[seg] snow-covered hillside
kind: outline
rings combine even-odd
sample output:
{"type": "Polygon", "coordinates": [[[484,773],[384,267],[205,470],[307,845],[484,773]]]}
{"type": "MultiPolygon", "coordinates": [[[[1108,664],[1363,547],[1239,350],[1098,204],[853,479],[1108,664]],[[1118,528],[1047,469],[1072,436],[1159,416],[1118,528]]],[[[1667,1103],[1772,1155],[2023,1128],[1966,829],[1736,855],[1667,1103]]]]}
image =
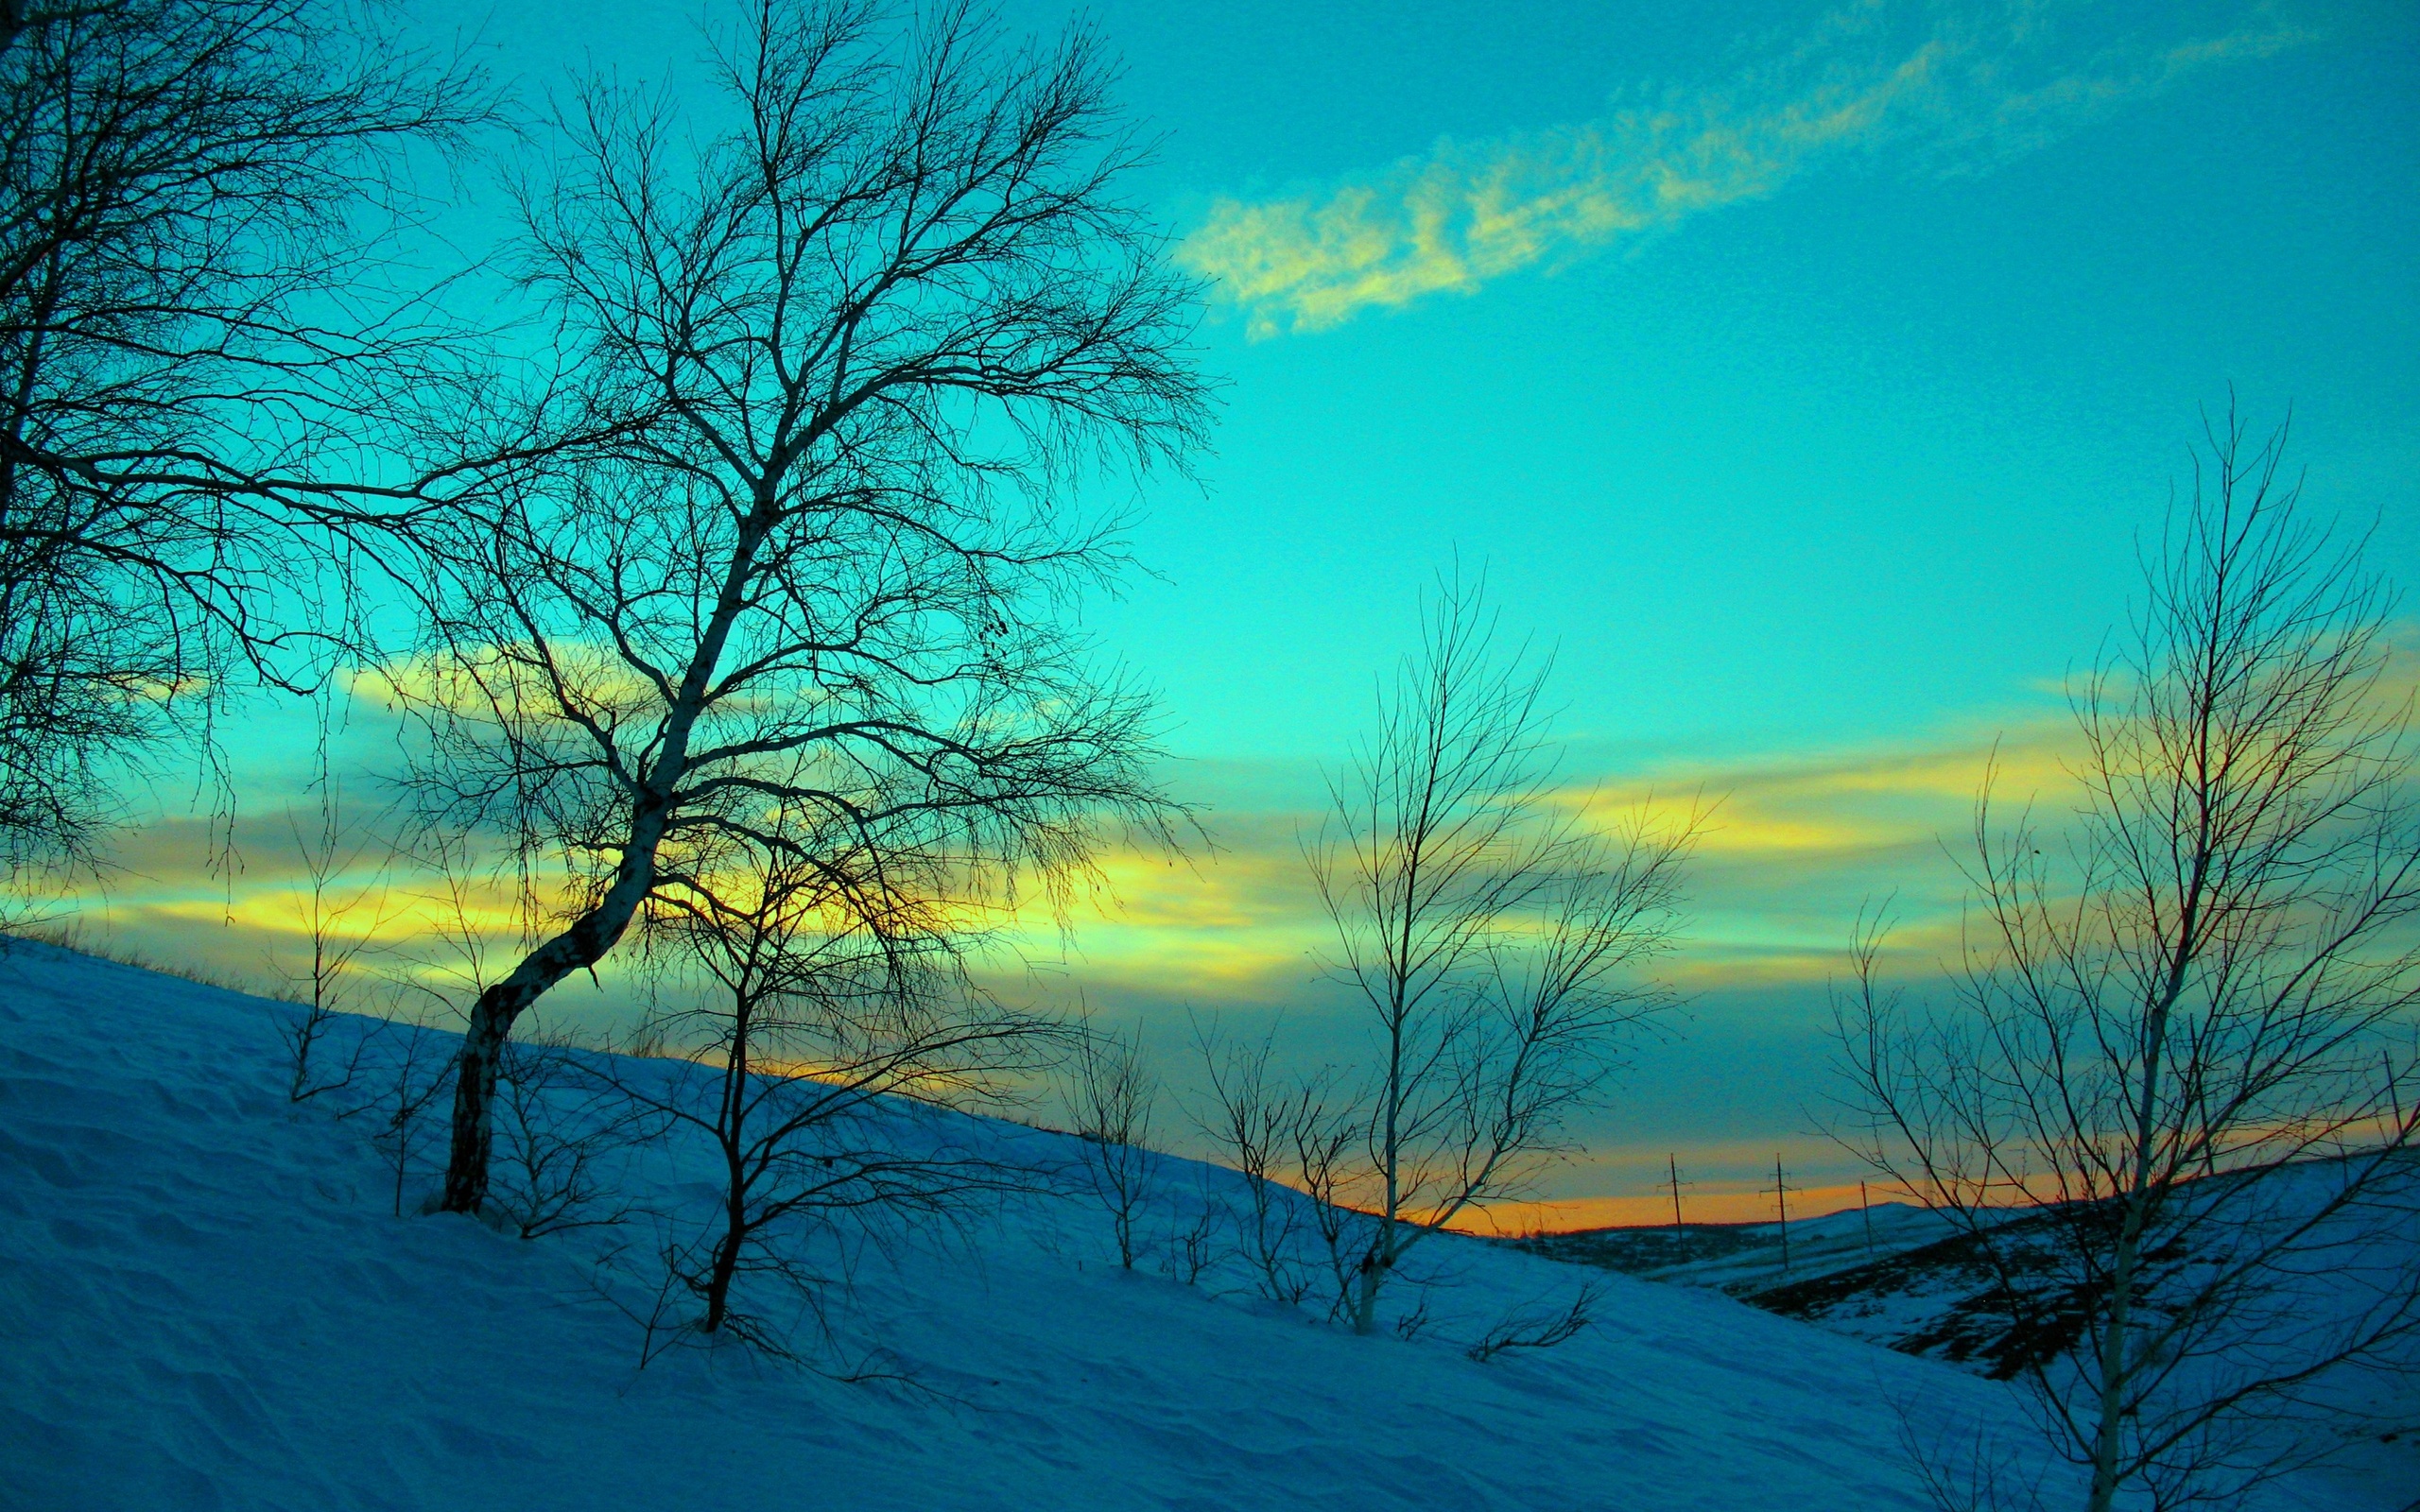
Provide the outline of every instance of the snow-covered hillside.
{"type": "MultiPolygon", "coordinates": [[[[833,1310],[832,1365],[869,1361],[910,1382],[849,1383],[733,1349],[673,1349],[639,1369],[639,1332],[593,1263],[612,1231],[526,1241],[464,1219],[393,1216],[389,1180],[361,1125],[285,1099],[273,1004],[41,946],[14,945],[0,962],[0,1506],[14,1508],[1135,1508],[1878,1509],[1927,1504],[1900,1444],[1904,1431],[1941,1441],[1979,1424],[2021,1444],[2028,1434],[2006,1386],[1757,1311],[1717,1293],[1611,1276],[1596,1326],[1559,1350],[1474,1364],[1461,1344],[1508,1308],[1562,1297],[1591,1272],[1471,1241],[1443,1243],[1430,1262],[1432,1326],[1411,1340],[1353,1338],[1304,1312],[1115,1265],[1102,1214],[1068,1198],[1015,1197],[954,1243],[912,1244],[862,1266],[833,1310]]],[[[694,1150],[649,1146],[626,1175],[654,1211],[678,1210],[694,1150]]],[[[1010,1158],[1064,1161],[1068,1140],[1011,1125],[967,1119],[958,1137],[1010,1158]]],[[[2385,1503],[2329,1481],[2278,1486],[2272,1506],[2367,1512],[2385,1503]]],[[[1235,1177],[1187,1167],[1173,1194],[1235,1177]]]]}
{"type": "MultiPolygon", "coordinates": [[[[1620,1227],[1541,1236],[1512,1242],[1528,1252],[1680,1286],[1712,1289],[1829,1332],[2004,1379],[2022,1369],[2032,1336],[2012,1328],[1995,1272],[1979,1246],[1939,1214],[1893,1201],[1790,1223],[1788,1264],[1776,1224],[1620,1227]]],[[[2328,1465],[2313,1472],[2298,1494],[2317,1497],[2320,1484],[2402,1512],[2420,1512],[2420,1337],[2393,1342],[2382,1366],[2342,1364],[2306,1383],[2295,1393],[2311,1421],[2310,1442],[2334,1445],[2328,1465]]],[[[2406,1277],[2420,1242],[2420,1172],[2413,1172],[2341,1227],[2358,1233],[2318,1234],[2325,1259],[2279,1282],[2291,1288],[2276,1310],[2277,1331],[2293,1335],[2376,1306],[2406,1277]]],[[[2011,1209],[1999,1231],[2001,1260],[2035,1263],[2041,1275],[2056,1273],[2057,1262],[2047,1250],[2048,1212],[2011,1209]]],[[[2332,1189],[2340,1174],[2325,1161],[2312,1161],[2289,1173],[2274,1194],[2289,1211],[2308,1211],[2332,1189]]]]}

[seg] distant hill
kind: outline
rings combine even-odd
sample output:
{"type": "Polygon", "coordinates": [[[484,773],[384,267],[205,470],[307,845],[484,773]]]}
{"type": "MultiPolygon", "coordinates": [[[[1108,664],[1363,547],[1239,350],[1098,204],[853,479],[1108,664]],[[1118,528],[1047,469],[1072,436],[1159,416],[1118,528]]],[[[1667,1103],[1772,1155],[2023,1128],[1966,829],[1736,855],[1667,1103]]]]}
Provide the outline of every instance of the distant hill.
{"type": "Polygon", "coordinates": [[[1609,1227],[1512,1240],[1512,1246],[1541,1256],[1676,1283],[1712,1287],[1748,1297],[1771,1286],[1826,1275],[1946,1237],[1952,1230],[1944,1219],[1907,1203],[1886,1202],[1811,1219],[1792,1219],[1787,1227],[1787,1261],[1781,1225],[1774,1223],[1651,1225],[1609,1227]]]}

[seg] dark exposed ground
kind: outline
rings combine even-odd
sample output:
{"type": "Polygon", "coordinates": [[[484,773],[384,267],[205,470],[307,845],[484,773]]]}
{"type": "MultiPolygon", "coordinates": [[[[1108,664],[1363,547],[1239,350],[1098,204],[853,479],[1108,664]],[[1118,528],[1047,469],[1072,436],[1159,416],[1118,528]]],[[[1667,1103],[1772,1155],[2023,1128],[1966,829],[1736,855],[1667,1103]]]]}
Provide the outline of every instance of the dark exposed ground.
{"type": "Polygon", "coordinates": [[[1764,1251],[1777,1247],[1769,1225],[1721,1224],[1651,1228],[1611,1228],[1539,1236],[1513,1241],[1515,1247],[1550,1258],[1629,1274],[1647,1274],[1675,1266],[1764,1251]]]}
{"type": "Polygon", "coordinates": [[[1512,1241],[1518,1247],[1548,1258],[1680,1283],[1714,1287],[1758,1308],[1870,1339],[1904,1352],[1945,1360],[2002,1380],[2067,1346],[2083,1321],[2079,1300],[2052,1280],[2053,1249],[2027,1230],[2047,1228],[2047,1215],[2017,1217],[2002,1227],[1998,1256],[2013,1271],[2007,1279],[1994,1269],[1979,1241],[1903,1206],[1892,1205],[1868,1214],[1854,1211],[1792,1225],[1791,1264],[1783,1267],[1779,1227],[1769,1223],[1591,1229],[1512,1241]],[[2006,1280],[2014,1279],[2027,1295],[2027,1306],[2013,1308],[2006,1280]]]}

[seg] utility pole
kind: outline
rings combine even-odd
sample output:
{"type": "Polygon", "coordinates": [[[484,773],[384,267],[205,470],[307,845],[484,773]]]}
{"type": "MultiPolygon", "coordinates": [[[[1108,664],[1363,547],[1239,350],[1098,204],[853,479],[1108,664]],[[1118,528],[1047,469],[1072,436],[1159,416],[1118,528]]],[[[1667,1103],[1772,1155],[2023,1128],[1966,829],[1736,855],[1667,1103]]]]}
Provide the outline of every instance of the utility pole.
{"type": "Polygon", "coordinates": [[[1668,1166],[1673,1207],[1676,1248],[1685,1241],[1676,1160],[1674,1156],[1668,1152],[1668,1166]]]}
{"type": "Polygon", "coordinates": [[[1874,1254],[1874,1244],[1869,1199],[1866,1180],[1861,1178],[1859,1183],[1861,1214],[1863,1221],[1865,1246],[1870,1260],[1874,1254]]]}
{"type": "Polygon", "coordinates": [[[1779,1217],[1782,1267],[1786,1275],[1789,1268],[1789,1257],[1786,1198],[1786,1187],[1781,1158],[1777,1152],[1775,1159],[1776,1201],[1779,1217]]]}

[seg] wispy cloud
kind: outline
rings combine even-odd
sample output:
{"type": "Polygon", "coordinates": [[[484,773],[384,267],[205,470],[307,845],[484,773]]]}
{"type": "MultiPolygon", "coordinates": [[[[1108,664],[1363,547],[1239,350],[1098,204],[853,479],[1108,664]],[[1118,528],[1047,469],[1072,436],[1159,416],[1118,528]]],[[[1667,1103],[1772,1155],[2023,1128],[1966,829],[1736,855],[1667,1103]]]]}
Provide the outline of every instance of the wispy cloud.
{"type": "Polygon", "coordinates": [[[2083,40],[2065,8],[2016,0],[1984,10],[1924,10],[1873,0],[1829,15],[1813,31],[1716,90],[1628,91],[1601,119],[1471,143],[1442,142],[1429,152],[1305,195],[1260,200],[1219,198],[1176,255],[1244,316],[1253,337],[1333,328],[1367,309],[1402,306],[1436,293],[1469,293],[1511,272],[1558,266],[1673,226],[1698,214],[1772,194],[1824,159],[1891,146],[1930,172],[1960,172],[2046,145],[2101,112],[2212,66],[2273,55],[2311,35],[2261,11],[2207,36],[2083,40]]]}
{"type": "MultiPolygon", "coordinates": [[[[1898,944],[1910,970],[1922,971],[1952,945],[1962,884],[1953,856],[1987,776],[2004,801],[2031,804],[2052,825],[2074,807],[2070,723],[2048,712],[1986,731],[1958,732],[1863,749],[1711,761],[1678,757],[1645,769],[1570,782],[1555,801],[1610,826],[1646,817],[1666,824],[1701,810],[1707,814],[1689,872],[1688,925],[1665,971],[1695,990],[1819,984],[1837,971],[1859,908],[1894,896],[1898,944]]],[[[1154,1005],[1305,1009],[1322,997],[1320,962],[1333,939],[1300,844],[1322,819],[1316,775],[1301,771],[1291,791],[1259,790],[1241,805],[1219,804],[1204,818],[1214,845],[1185,859],[1137,850],[1107,856],[1101,903],[1074,921],[1068,973],[1098,992],[1152,1013],[1154,1005]]],[[[1018,921],[1028,948],[1048,954],[1057,925],[1038,907],[1018,921]]]]}
{"type": "MultiPolygon", "coordinates": [[[[1639,770],[1572,780],[1556,801],[1614,824],[1644,812],[1661,821],[1710,805],[1691,870],[1690,923],[1672,969],[1697,987],[1818,981],[1834,969],[1850,921],[1864,900],[1898,892],[1910,949],[1927,949],[1929,923],[1954,912],[1958,879],[1941,846],[1962,832],[1988,763],[2004,796],[2062,811],[2069,805],[2066,722],[2054,716],[1969,735],[1955,734],[1867,749],[1720,760],[1677,757],[1639,770]]],[[[1105,854],[1098,886],[1067,919],[1031,891],[987,912],[979,922],[1005,931],[1003,960],[1054,960],[1074,985],[1147,1001],[1270,1007],[1306,1001],[1332,936],[1301,848],[1324,813],[1316,769],[1293,765],[1222,775],[1209,785],[1208,842],[1181,856],[1135,846],[1105,854]]],[[[308,885],[294,827],[281,808],[248,811],[219,850],[211,821],[164,819],[123,835],[114,872],[72,902],[90,923],[157,954],[168,936],[225,970],[257,972],[303,952],[308,885]]],[[[410,956],[449,928],[439,881],[371,845],[337,891],[375,893],[383,940],[410,956]]],[[[507,879],[481,872],[471,902],[479,930],[506,946],[524,924],[507,879]]]]}
{"type": "Polygon", "coordinates": [[[1721,763],[1680,762],[1643,777],[1621,777],[1567,791],[1565,801],[1593,813],[1617,816],[1644,805],[1665,812],[1714,800],[1690,869],[1690,922],[1669,971],[1694,989],[1821,982],[1836,972],[1859,911],[1895,897],[1896,942],[1913,965],[1938,955],[1953,935],[1962,883],[1954,857],[1985,783],[2005,802],[2034,805],[2053,824],[2075,806],[2071,726],[2052,713],[2013,720],[1996,731],[1954,734],[1863,749],[1766,757],[1721,763]]]}

